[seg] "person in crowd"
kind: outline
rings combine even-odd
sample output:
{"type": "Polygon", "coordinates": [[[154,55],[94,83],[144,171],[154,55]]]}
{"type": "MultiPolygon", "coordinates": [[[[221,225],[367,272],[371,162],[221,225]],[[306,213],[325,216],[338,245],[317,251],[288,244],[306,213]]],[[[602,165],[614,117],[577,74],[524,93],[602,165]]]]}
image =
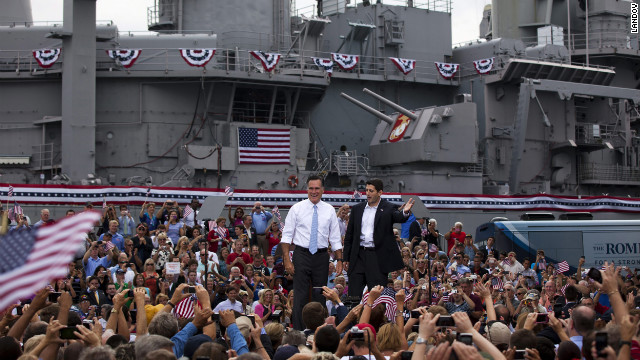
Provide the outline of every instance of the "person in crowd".
{"type": "Polygon", "coordinates": [[[447,253],[449,253],[456,243],[463,243],[466,236],[466,232],[462,231],[463,224],[460,222],[456,222],[452,228],[445,234],[445,238],[447,241],[447,253]]]}
{"type": "Polygon", "coordinates": [[[117,220],[119,225],[118,228],[118,233],[125,237],[125,238],[135,236],[135,231],[134,231],[136,223],[129,211],[128,206],[124,204],[119,205],[120,215],[117,220]]]}
{"type": "Polygon", "coordinates": [[[269,229],[268,225],[273,216],[273,215],[262,206],[262,203],[258,201],[254,203],[254,205],[251,211],[252,224],[256,232],[257,244],[259,247],[262,254],[266,255],[270,253],[269,243],[268,243],[266,234],[269,229]]]}
{"type": "Polygon", "coordinates": [[[145,223],[140,223],[136,228],[136,235],[131,238],[133,245],[134,249],[137,249],[137,256],[143,263],[150,258],[154,248],[153,245],[152,240],[150,236],[149,229],[145,223]]]}
{"type": "Polygon", "coordinates": [[[412,239],[412,243],[416,238],[420,241],[424,240],[423,236],[423,232],[424,233],[426,229],[426,225],[428,218],[424,217],[421,217],[412,222],[409,229],[409,239],[412,239]]]}
{"type": "Polygon", "coordinates": [[[139,216],[140,223],[145,224],[150,233],[151,234],[155,234],[156,229],[159,224],[159,220],[156,216],[155,207],[155,203],[149,203],[147,204],[143,204],[140,211],[139,216]]]}
{"type": "Polygon", "coordinates": [[[33,225],[34,227],[38,227],[48,223],[50,215],[50,213],[49,209],[42,209],[40,212],[40,220],[33,225]]]}
{"type": "Polygon", "coordinates": [[[230,225],[235,227],[235,226],[244,224],[243,223],[244,213],[244,211],[241,207],[237,207],[232,216],[232,209],[233,208],[229,207],[229,216],[230,225]]]}
{"type": "Polygon", "coordinates": [[[218,252],[218,250],[224,247],[228,247],[232,239],[226,226],[226,219],[223,217],[218,217],[215,222],[216,223],[216,227],[210,230],[207,236],[207,240],[209,243],[209,251],[214,252],[218,252]]]}
{"type": "Polygon", "coordinates": [[[268,245],[268,250],[264,255],[265,257],[272,254],[272,250],[279,244],[282,234],[280,227],[280,222],[279,224],[276,220],[272,221],[266,234],[268,245]]]}
{"type": "Polygon", "coordinates": [[[167,235],[170,239],[174,246],[178,243],[179,239],[183,236],[185,236],[185,229],[184,224],[179,222],[179,210],[169,210],[169,219],[163,223],[167,229],[167,235]]]}

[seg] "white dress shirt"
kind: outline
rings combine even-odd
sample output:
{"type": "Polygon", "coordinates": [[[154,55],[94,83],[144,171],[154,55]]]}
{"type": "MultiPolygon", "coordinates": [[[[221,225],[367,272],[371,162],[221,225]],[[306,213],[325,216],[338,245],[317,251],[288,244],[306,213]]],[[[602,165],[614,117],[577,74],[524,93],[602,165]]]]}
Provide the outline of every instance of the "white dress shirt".
{"type": "MultiPolygon", "coordinates": [[[[311,226],[314,211],[313,204],[308,198],[293,205],[290,209],[286,218],[281,241],[283,243],[294,244],[305,248],[309,248],[311,226]]],[[[318,224],[317,248],[322,249],[327,248],[330,241],[332,251],[341,250],[342,246],[340,230],[335,210],[333,206],[323,201],[317,202],[318,224]]]]}
{"type": "Polygon", "coordinates": [[[374,241],[373,236],[375,215],[380,202],[374,206],[371,206],[367,203],[364,210],[361,224],[360,245],[361,246],[374,248],[374,241]]]}

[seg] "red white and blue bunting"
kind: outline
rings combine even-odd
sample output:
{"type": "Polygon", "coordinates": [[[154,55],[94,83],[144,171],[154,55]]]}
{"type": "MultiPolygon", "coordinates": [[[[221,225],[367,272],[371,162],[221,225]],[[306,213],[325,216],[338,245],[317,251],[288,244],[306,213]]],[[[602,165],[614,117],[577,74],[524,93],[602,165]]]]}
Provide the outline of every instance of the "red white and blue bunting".
{"type": "Polygon", "coordinates": [[[448,80],[452,78],[458,70],[459,66],[459,64],[449,63],[445,63],[435,62],[436,67],[438,71],[443,78],[448,80]]]}
{"type": "Polygon", "coordinates": [[[392,57],[388,57],[405,76],[415,68],[416,61],[412,59],[405,59],[392,57]]]}
{"type": "Polygon", "coordinates": [[[249,51],[256,59],[260,60],[262,64],[265,71],[270,72],[274,69],[279,61],[281,54],[275,53],[267,53],[260,51],[249,51]]]}
{"type": "Polygon", "coordinates": [[[180,49],[180,53],[182,57],[190,66],[199,67],[204,67],[213,57],[215,53],[216,49],[180,49]]]}
{"type": "Polygon", "coordinates": [[[494,57],[486,59],[472,61],[476,70],[479,74],[485,74],[490,72],[493,68],[494,61],[494,57]]]}
{"type": "Polygon", "coordinates": [[[54,49],[48,49],[34,50],[33,55],[40,67],[45,68],[50,68],[59,58],[61,51],[59,47],[54,49]]]}
{"type": "MultiPolygon", "coordinates": [[[[160,204],[167,200],[174,200],[181,204],[187,205],[194,197],[203,200],[209,196],[226,196],[224,189],[202,188],[174,188],[164,187],[152,188],[147,196],[148,187],[139,187],[60,185],[14,185],[14,194],[11,199],[23,204],[50,205],[63,204],[81,206],[88,202],[92,202],[98,207],[105,198],[108,203],[139,205],[146,201],[160,204]]],[[[429,209],[517,211],[560,211],[621,212],[640,213],[640,198],[623,198],[606,196],[584,197],[570,197],[541,194],[528,196],[515,196],[452,194],[415,194],[429,209]]],[[[266,206],[273,206],[277,204],[279,208],[288,207],[308,197],[306,191],[274,191],[242,190],[234,189],[234,193],[228,198],[227,205],[236,206],[252,206],[256,201],[260,201],[266,206]]],[[[358,199],[352,198],[354,192],[340,192],[326,191],[323,196],[323,200],[338,208],[345,203],[353,204],[363,201],[362,197],[358,199]]],[[[389,201],[399,204],[403,203],[400,193],[386,193],[382,196],[389,201]]],[[[4,183],[0,187],[0,201],[6,201],[9,185],[4,183]]]]}
{"type": "Polygon", "coordinates": [[[329,76],[333,75],[332,74],[333,69],[334,61],[329,58],[320,58],[312,57],[312,59],[315,65],[320,68],[325,70],[329,76]]]}
{"type": "Polygon", "coordinates": [[[114,59],[117,63],[121,65],[125,68],[129,68],[134,65],[135,62],[141,53],[141,49],[117,49],[115,50],[106,50],[106,51],[110,58],[114,59]]]}
{"type": "Polygon", "coordinates": [[[336,53],[331,53],[333,60],[338,64],[341,69],[346,71],[351,70],[356,67],[359,57],[356,55],[352,55],[336,53]]]}

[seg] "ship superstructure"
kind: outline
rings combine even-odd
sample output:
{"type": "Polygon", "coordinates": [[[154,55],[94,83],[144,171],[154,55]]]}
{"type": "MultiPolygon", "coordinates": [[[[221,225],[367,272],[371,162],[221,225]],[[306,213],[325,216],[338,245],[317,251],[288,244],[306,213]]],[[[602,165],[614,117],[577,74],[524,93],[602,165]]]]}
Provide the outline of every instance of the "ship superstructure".
{"type": "Polygon", "coordinates": [[[28,0],[0,2],[7,12],[0,25],[0,170],[6,183],[96,184],[278,190],[297,190],[311,172],[325,175],[327,189],[349,191],[364,187],[365,178],[379,176],[391,192],[420,193],[600,195],[640,196],[640,168],[638,126],[640,93],[639,36],[630,32],[629,1],[600,0],[493,1],[480,21],[480,40],[451,45],[451,1],[319,1],[317,9],[296,12],[290,0],[240,1],[159,0],[150,8],[147,21],[151,34],[120,33],[117,24],[95,22],[95,1],[66,0],[63,24],[34,24],[28,0]],[[290,130],[290,156],[286,164],[240,163],[241,129],[245,128],[290,130]],[[58,61],[44,69],[33,56],[34,49],[61,49],[58,61]],[[203,67],[188,61],[180,50],[193,51],[195,63],[204,49],[216,52],[203,67]],[[403,60],[410,69],[406,74],[391,58],[403,60]],[[343,97],[342,93],[362,103],[358,107],[343,97]],[[457,65],[456,71],[447,77],[447,66],[457,65]],[[329,72],[322,61],[335,63],[329,72]],[[344,62],[358,59],[353,67],[344,62]]]}

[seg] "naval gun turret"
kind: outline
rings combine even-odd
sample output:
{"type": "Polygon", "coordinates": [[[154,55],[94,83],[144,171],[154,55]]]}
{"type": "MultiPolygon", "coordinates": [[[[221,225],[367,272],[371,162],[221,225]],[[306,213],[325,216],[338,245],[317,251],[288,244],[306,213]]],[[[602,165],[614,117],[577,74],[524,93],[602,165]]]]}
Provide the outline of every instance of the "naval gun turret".
{"type": "Polygon", "coordinates": [[[390,116],[383,113],[346,94],[340,94],[346,99],[382,120],[378,125],[369,147],[369,160],[371,166],[390,166],[421,162],[439,163],[445,167],[451,166],[448,172],[461,170],[460,164],[476,164],[478,160],[477,148],[478,144],[478,137],[476,104],[469,101],[469,95],[460,95],[458,103],[442,106],[438,106],[409,110],[365,88],[364,92],[397,111],[390,116]]]}

